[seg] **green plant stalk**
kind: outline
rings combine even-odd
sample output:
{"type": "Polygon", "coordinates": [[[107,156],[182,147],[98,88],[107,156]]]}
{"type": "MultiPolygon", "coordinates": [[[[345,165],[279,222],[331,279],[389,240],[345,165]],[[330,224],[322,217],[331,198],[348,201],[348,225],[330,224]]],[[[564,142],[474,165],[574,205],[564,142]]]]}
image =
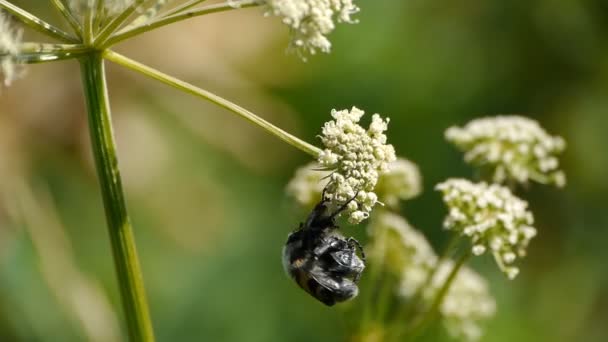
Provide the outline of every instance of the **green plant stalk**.
{"type": "MultiPolygon", "coordinates": [[[[385,266],[386,250],[386,239],[388,235],[387,229],[383,229],[379,232],[377,231],[373,231],[376,246],[381,246],[381,253],[377,253],[377,255],[371,255],[369,275],[367,276],[368,280],[369,288],[362,296],[363,308],[361,318],[360,331],[366,333],[378,319],[379,305],[379,298],[384,288],[381,281],[382,275],[382,270],[385,266]],[[379,256],[378,260],[375,256],[379,256]],[[379,292],[375,292],[377,288],[379,292]]],[[[376,214],[380,215],[380,211],[376,214]]]]}
{"type": "MultiPolygon", "coordinates": [[[[25,42],[20,44],[18,54],[15,58],[19,63],[30,64],[43,63],[76,58],[86,54],[90,53],[91,49],[81,44],[51,44],[32,42],[25,42]]],[[[4,55],[0,54],[1,59],[4,55]]]]}
{"type": "Polygon", "coordinates": [[[397,311],[394,318],[391,323],[390,335],[387,340],[390,341],[395,341],[400,340],[400,336],[404,333],[406,329],[412,327],[413,323],[409,325],[403,324],[411,319],[417,319],[417,310],[422,299],[424,290],[430,286],[440,265],[448,259],[457,246],[460,240],[459,236],[455,234],[450,239],[443,249],[442,253],[438,259],[434,268],[429,272],[421,286],[417,290],[410,300],[397,311]]]}
{"type": "Polygon", "coordinates": [[[136,249],[134,236],[126,208],[118,165],[117,157],[111,123],[103,60],[100,52],[95,52],[80,59],[85,97],[89,120],[89,124],[92,147],[104,205],[114,259],[130,340],[134,342],[145,341],[155,341],[145,293],[144,284],[136,249]]]}
{"type": "Polygon", "coordinates": [[[160,18],[135,28],[119,31],[113,36],[101,44],[102,48],[106,48],[124,40],[146,32],[154,30],[154,29],[191,18],[208,14],[232,10],[258,6],[260,6],[260,2],[253,0],[245,0],[239,3],[239,7],[235,7],[229,2],[215,4],[193,10],[182,12],[172,15],[160,18]]]}
{"type": "Polygon", "coordinates": [[[109,22],[106,26],[102,28],[98,35],[94,40],[94,46],[100,46],[100,43],[105,41],[109,37],[139,8],[139,6],[143,4],[145,0],[134,0],[130,6],[128,7],[121,13],[109,22]]]}
{"type": "Polygon", "coordinates": [[[310,155],[316,159],[322,151],[320,149],[290,134],[275,126],[251,112],[221,97],[210,92],[178,79],[163,73],[157,70],[142,64],[110,50],[106,50],[103,54],[104,58],[145,75],[187,93],[200,97],[228,110],[264,129],[268,132],[276,136],[280,139],[310,155]]]}
{"type": "Polygon", "coordinates": [[[431,285],[432,281],[436,274],[441,264],[447,260],[457,246],[460,239],[460,235],[454,234],[450,239],[444,249],[442,253],[436,263],[436,266],[430,271],[425,280],[423,284],[418,289],[408,304],[406,309],[403,313],[402,317],[405,321],[415,310],[423,296],[423,291],[431,285]]]}
{"type": "Polygon", "coordinates": [[[435,318],[441,304],[458,273],[462,267],[471,256],[471,251],[469,249],[461,255],[459,259],[455,262],[451,271],[446,280],[435,296],[434,300],[427,311],[413,321],[407,334],[412,340],[418,337],[433,320],[435,318]]]}
{"type": "Polygon", "coordinates": [[[77,39],[66,32],[48,23],[34,15],[11,3],[5,0],[0,0],[0,8],[5,10],[13,15],[26,25],[33,29],[46,35],[64,42],[71,43],[78,43],[77,39]]]}
{"type": "Polygon", "coordinates": [[[62,0],[53,0],[51,1],[54,6],[61,14],[66,20],[72,28],[74,32],[78,37],[82,36],[82,30],[77,20],[71,12],[66,6],[63,2],[62,0]]]}
{"type": "Polygon", "coordinates": [[[189,9],[202,3],[206,1],[207,0],[192,0],[185,3],[183,4],[174,8],[169,11],[164,15],[162,16],[165,17],[170,16],[189,9]]]}
{"type": "Polygon", "coordinates": [[[91,45],[94,39],[93,24],[94,13],[93,12],[94,8],[87,6],[84,11],[83,26],[83,37],[82,37],[85,45],[91,45]]]}

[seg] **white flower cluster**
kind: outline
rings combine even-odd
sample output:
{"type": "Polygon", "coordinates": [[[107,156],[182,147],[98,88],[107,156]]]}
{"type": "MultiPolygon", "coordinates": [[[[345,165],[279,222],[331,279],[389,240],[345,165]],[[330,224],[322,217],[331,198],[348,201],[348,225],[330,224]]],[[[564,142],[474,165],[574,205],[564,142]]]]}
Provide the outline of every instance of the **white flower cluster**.
{"type": "MultiPolygon", "coordinates": [[[[439,307],[439,311],[443,319],[442,321],[448,332],[452,337],[462,339],[466,341],[476,341],[480,339],[482,335],[482,331],[479,322],[490,318],[495,314],[496,308],[496,304],[494,299],[490,294],[486,280],[470,268],[463,266],[459,271],[439,307]]],[[[446,281],[450,273],[454,266],[454,262],[447,260],[439,266],[432,280],[430,288],[424,293],[425,299],[432,300],[438,291],[446,281]]]]}
{"type": "Polygon", "coordinates": [[[474,183],[464,179],[450,179],[437,185],[436,190],[443,192],[443,200],[450,211],[444,221],[444,227],[470,238],[473,246],[471,251],[476,255],[481,255],[488,250],[492,252],[499,267],[511,279],[515,278],[520,269],[512,265],[517,258],[525,256],[529,241],[538,233],[532,225],[534,221],[532,213],[527,210],[527,202],[513,195],[509,189],[498,184],[474,183]]]}
{"type": "Polygon", "coordinates": [[[387,171],[381,174],[375,191],[378,195],[379,200],[390,207],[397,207],[399,200],[407,200],[418,196],[422,191],[422,178],[418,166],[414,163],[404,158],[399,157],[394,161],[390,163],[387,171]]]}
{"type": "MultiPolygon", "coordinates": [[[[389,207],[397,207],[399,200],[405,200],[410,199],[418,195],[422,191],[421,176],[419,170],[416,164],[404,158],[399,158],[389,164],[387,171],[380,173],[375,190],[379,201],[389,207]]],[[[297,169],[295,174],[286,186],[286,193],[300,205],[308,209],[312,209],[319,201],[323,190],[327,182],[323,180],[326,180],[332,172],[323,170],[321,166],[316,162],[311,162],[297,169]]]]}
{"type": "Polygon", "coordinates": [[[437,263],[437,258],[431,246],[423,234],[411,226],[403,217],[384,210],[372,218],[367,230],[372,240],[366,247],[367,253],[371,259],[381,260],[383,268],[400,277],[407,273],[404,278],[407,286],[401,287],[408,296],[413,294],[424,280],[428,271],[437,263]]]}
{"type": "Polygon", "coordinates": [[[9,86],[15,79],[19,77],[20,70],[15,63],[15,59],[19,52],[19,46],[21,42],[22,32],[11,27],[10,19],[7,17],[0,11],[0,72],[3,76],[5,86],[9,86]]]}
{"type": "Polygon", "coordinates": [[[446,139],[465,152],[465,161],[478,166],[488,166],[492,168],[494,181],[501,183],[507,180],[513,180],[524,184],[530,179],[541,183],[554,184],[560,187],[565,185],[565,175],[559,168],[558,156],[565,148],[565,142],[561,137],[549,135],[536,121],[520,116],[499,116],[473,120],[463,127],[451,127],[445,132],[446,139]]]}
{"type": "Polygon", "coordinates": [[[319,202],[325,183],[323,179],[329,175],[328,171],[320,170],[320,165],[315,162],[311,162],[297,169],[295,174],[286,186],[286,193],[296,201],[301,206],[311,209],[319,202]]]}
{"type": "Polygon", "coordinates": [[[366,219],[379,198],[373,191],[378,181],[379,174],[388,170],[388,164],[396,159],[395,151],[392,145],[386,144],[387,138],[384,133],[387,129],[389,119],[384,120],[377,114],[373,115],[369,128],[366,130],[358,124],[364,112],[354,106],[351,111],[345,110],[338,111],[332,110],[331,114],[334,119],[324,124],[321,139],[325,148],[320,154],[318,160],[320,165],[331,172],[326,190],[326,194],[331,202],[337,206],[344,204],[352,198],[356,198],[355,202],[351,201],[346,210],[350,223],[357,224],[366,219]]]}
{"type": "MultiPolygon", "coordinates": [[[[440,264],[428,286],[422,289],[431,273],[439,261],[432,247],[422,233],[410,226],[406,220],[400,216],[383,210],[380,215],[374,216],[368,230],[372,240],[366,247],[369,257],[383,262],[382,267],[400,278],[399,295],[407,299],[412,300],[418,291],[422,291],[420,306],[428,309],[440,289],[447,280],[448,276],[455,264],[451,261],[446,261],[440,264]]],[[[481,335],[480,321],[490,318],[495,313],[495,302],[489,293],[486,281],[479,275],[467,267],[462,267],[452,283],[439,308],[443,323],[450,334],[455,337],[461,337],[469,341],[478,340],[481,335]]]]}
{"type": "Polygon", "coordinates": [[[352,0],[265,0],[268,6],[267,15],[274,15],[282,18],[282,22],[292,29],[292,45],[301,50],[315,55],[316,49],[328,54],[332,45],[326,36],[335,29],[334,19],[338,22],[353,23],[357,23],[351,16],[359,11],[358,7],[354,5],[352,0]]]}

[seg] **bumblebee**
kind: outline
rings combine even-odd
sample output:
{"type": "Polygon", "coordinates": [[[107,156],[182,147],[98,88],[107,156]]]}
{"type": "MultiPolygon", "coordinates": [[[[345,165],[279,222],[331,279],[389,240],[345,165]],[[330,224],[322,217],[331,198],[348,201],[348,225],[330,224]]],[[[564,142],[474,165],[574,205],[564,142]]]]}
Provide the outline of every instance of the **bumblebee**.
{"type": "Polygon", "coordinates": [[[357,240],[351,237],[346,238],[336,230],[340,229],[335,222],[336,216],[345,209],[350,201],[354,200],[355,196],[334,212],[330,212],[328,201],[323,193],[322,198],[309,215],[305,222],[300,224],[299,228],[290,234],[283,249],[283,265],[286,272],[301,288],[320,301],[328,306],[332,306],[336,303],[349,300],[357,296],[358,292],[357,284],[365,267],[365,255],[363,249],[357,240]],[[357,248],[361,254],[361,259],[357,254],[357,248]]]}

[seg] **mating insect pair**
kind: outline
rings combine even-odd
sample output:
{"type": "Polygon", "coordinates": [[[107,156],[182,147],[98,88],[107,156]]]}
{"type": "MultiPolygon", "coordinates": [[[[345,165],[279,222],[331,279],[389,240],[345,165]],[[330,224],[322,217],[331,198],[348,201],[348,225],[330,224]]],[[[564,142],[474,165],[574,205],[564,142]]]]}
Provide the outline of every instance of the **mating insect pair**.
{"type": "Polygon", "coordinates": [[[309,215],[305,223],[301,223],[299,228],[290,234],[283,249],[283,264],[287,274],[296,281],[299,286],[311,295],[326,305],[331,306],[338,302],[342,302],[356,297],[358,293],[358,288],[357,284],[365,267],[365,255],[359,242],[352,237],[346,238],[336,230],[340,229],[335,222],[336,216],[345,209],[356,196],[348,201],[334,212],[330,212],[329,204],[324,192],[321,200],[309,215]],[[361,259],[357,254],[357,248],[361,253],[361,259]]]}

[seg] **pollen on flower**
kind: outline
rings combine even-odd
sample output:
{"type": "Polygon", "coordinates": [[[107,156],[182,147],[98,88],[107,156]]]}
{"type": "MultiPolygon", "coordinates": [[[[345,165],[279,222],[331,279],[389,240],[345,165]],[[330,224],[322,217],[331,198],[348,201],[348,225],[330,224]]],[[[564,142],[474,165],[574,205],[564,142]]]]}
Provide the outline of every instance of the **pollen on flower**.
{"type": "Polygon", "coordinates": [[[312,54],[315,54],[317,50],[328,54],[332,45],[326,36],[335,29],[335,22],[356,23],[356,21],[350,17],[359,11],[359,8],[353,4],[353,0],[266,0],[268,7],[266,14],[281,17],[283,23],[292,29],[292,41],[291,45],[298,50],[312,54]]]}
{"type": "Polygon", "coordinates": [[[480,255],[488,251],[492,253],[500,269],[512,280],[520,270],[512,264],[518,259],[525,256],[527,247],[531,239],[536,235],[537,231],[532,225],[534,221],[532,213],[526,208],[528,204],[511,193],[509,189],[498,184],[474,183],[464,179],[450,179],[437,185],[436,190],[443,192],[443,200],[448,208],[448,214],[444,221],[444,227],[470,239],[473,246],[471,251],[475,255],[480,255]]]}
{"type": "Polygon", "coordinates": [[[0,72],[4,80],[5,86],[9,86],[14,80],[20,76],[21,70],[15,62],[15,60],[19,52],[19,46],[21,42],[22,34],[21,30],[18,30],[11,27],[10,19],[0,11],[0,72]]]}
{"type": "Polygon", "coordinates": [[[499,116],[472,120],[463,127],[450,127],[445,133],[445,138],[465,153],[465,160],[474,165],[492,168],[494,181],[501,183],[508,180],[525,183],[530,179],[540,183],[553,184],[559,187],[565,185],[565,173],[559,169],[558,155],[562,153],[565,148],[565,142],[560,136],[551,136],[534,120],[519,116],[499,116]]]}
{"type": "Polygon", "coordinates": [[[378,198],[374,191],[380,174],[387,171],[390,163],[396,159],[393,145],[386,144],[387,138],[385,133],[389,119],[384,120],[377,114],[373,114],[371,124],[367,130],[360,126],[359,122],[364,112],[354,106],[350,111],[346,110],[332,110],[331,114],[334,119],[324,124],[322,131],[321,140],[325,147],[318,158],[319,164],[324,168],[331,171],[326,189],[326,194],[329,200],[336,206],[340,206],[352,199],[354,204],[347,208],[346,213],[351,223],[356,224],[367,218],[378,198]]]}

